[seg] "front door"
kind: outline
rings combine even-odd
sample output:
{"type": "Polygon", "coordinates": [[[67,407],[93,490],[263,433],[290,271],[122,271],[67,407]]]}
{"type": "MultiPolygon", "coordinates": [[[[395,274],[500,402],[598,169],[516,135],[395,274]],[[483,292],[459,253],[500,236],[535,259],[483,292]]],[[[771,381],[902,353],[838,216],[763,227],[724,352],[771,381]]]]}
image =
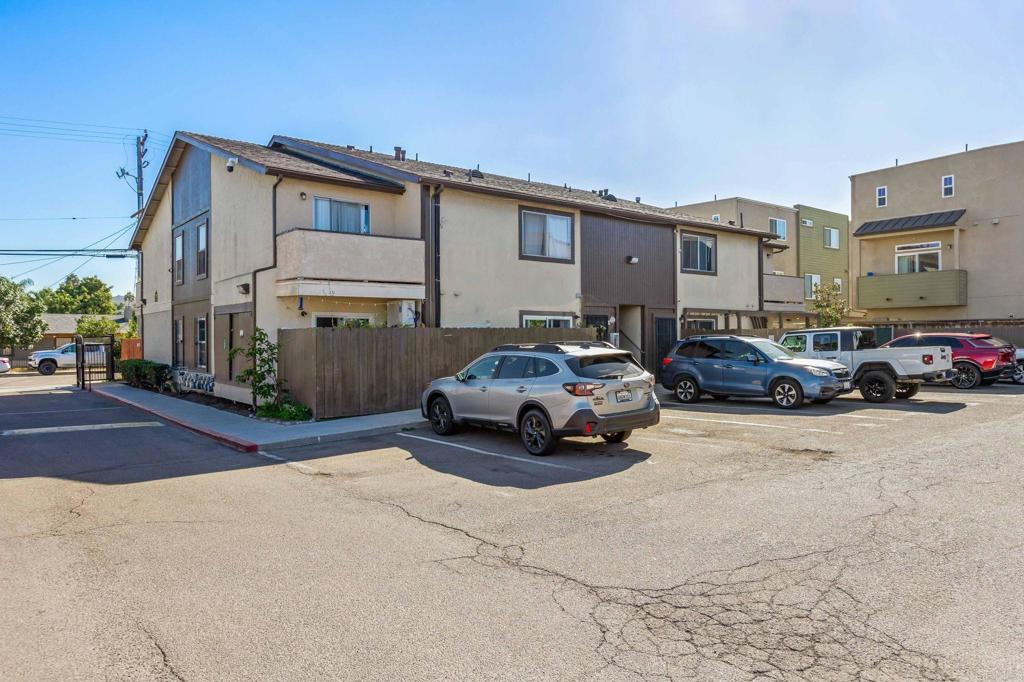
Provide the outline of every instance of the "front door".
{"type": "Polygon", "coordinates": [[[533,373],[527,371],[531,360],[530,356],[509,354],[505,356],[496,376],[491,382],[488,392],[489,396],[489,402],[487,410],[492,420],[500,424],[509,425],[514,425],[518,411],[523,402],[528,396],[534,382],[533,373]]]}
{"type": "Polygon", "coordinates": [[[484,358],[475,363],[465,370],[465,380],[459,383],[448,396],[451,404],[455,418],[464,419],[489,420],[489,390],[502,357],[501,355],[492,355],[484,358]]]}
{"type": "Polygon", "coordinates": [[[655,317],[655,339],[656,357],[652,360],[652,364],[657,368],[657,373],[659,378],[663,366],[662,359],[668,356],[669,351],[677,339],[677,320],[673,317],[655,317]]]}

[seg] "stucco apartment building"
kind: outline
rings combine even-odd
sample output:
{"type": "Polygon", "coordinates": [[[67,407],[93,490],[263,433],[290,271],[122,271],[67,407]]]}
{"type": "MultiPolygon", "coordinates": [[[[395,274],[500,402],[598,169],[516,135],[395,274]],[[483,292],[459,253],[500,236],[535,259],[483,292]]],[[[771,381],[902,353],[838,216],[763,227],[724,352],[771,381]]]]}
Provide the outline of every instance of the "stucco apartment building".
{"type": "Polygon", "coordinates": [[[846,293],[849,287],[848,259],[849,255],[849,220],[846,215],[802,204],[788,206],[739,197],[731,197],[680,206],[673,209],[692,215],[707,217],[711,220],[769,232],[773,237],[763,243],[762,256],[764,310],[780,313],[783,324],[791,320],[799,320],[800,316],[783,314],[813,311],[814,287],[825,282],[835,283],[846,293]]]}
{"type": "Polygon", "coordinates": [[[1024,249],[1024,142],[1017,142],[851,175],[851,200],[854,243],[851,250],[851,273],[856,279],[852,302],[870,322],[957,322],[1018,320],[1024,317],[1024,281],[1016,264],[1024,249]]]}
{"type": "Polygon", "coordinates": [[[255,326],[276,337],[277,329],[337,325],[418,325],[453,327],[599,326],[619,335],[620,343],[653,364],[678,335],[681,311],[688,308],[727,307],[755,312],[759,309],[758,253],[768,233],[670,211],[611,194],[496,175],[483,170],[421,161],[399,148],[384,153],[278,135],[265,145],[181,132],[175,135],[131,242],[141,253],[138,300],[145,358],[175,364],[185,385],[242,401],[248,393],[236,380],[243,359],[229,360],[230,349],[246,345],[255,326]]]}

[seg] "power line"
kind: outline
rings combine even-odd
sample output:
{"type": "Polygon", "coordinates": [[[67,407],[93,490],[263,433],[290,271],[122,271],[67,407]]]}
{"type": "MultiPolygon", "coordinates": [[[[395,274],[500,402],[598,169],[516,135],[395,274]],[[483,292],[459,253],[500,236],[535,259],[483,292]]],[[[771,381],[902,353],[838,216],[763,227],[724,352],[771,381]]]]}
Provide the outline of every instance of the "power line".
{"type": "Polygon", "coordinates": [[[51,126],[42,126],[31,124],[10,123],[4,121],[0,121],[0,126],[7,126],[11,131],[41,133],[50,134],[80,134],[98,137],[104,137],[118,139],[129,138],[133,134],[126,132],[112,132],[93,130],[82,128],[74,128],[51,126]]]}
{"type": "Polygon", "coordinates": [[[47,134],[34,135],[30,133],[12,132],[0,130],[0,135],[5,136],[32,139],[59,141],[74,141],[113,144],[121,144],[121,140],[112,139],[81,137],[58,136],[47,134]]]}
{"type": "MultiPolygon", "coordinates": [[[[93,259],[97,257],[96,255],[91,255],[75,268],[52,284],[46,288],[52,288],[58,285],[87,264],[93,259]]],[[[103,248],[107,247],[117,239],[120,237],[120,233],[114,235],[111,239],[107,240],[103,248]]],[[[132,227],[135,225],[130,225],[127,227],[132,227]]],[[[122,230],[123,233],[126,230],[122,230]]]]}
{"type": "Polygon", "coordinates": [[[130,218],[132,216],[87,216],[81,217],[73,216],[71,217],[55,217],[51,218],[39,217],[0,217],[0,221],[40,221],[89,220],[118,220],[130,218]]]}
{"type": "MultiPolygon", "coordinates": [[[[56,263],[71,256],[67,255],[54,257],[47,262],[15,275],[9,278],[16,281],[25,275],[48,266],[56,263]]],[[[84,247],[86,249],[90,248],[112,236],[119,236],[136,225],[134,221],[113,233],[100,238],[84,247]]]]}
{"type": "MultiPolygon", "coordinates": [[[[97,128],[101,129],[129,131],[135,134],[144,129],[141,127],[130,127],[103,125],[62,121],[32,118],[26,117],[17,117],[4,115],[0,115],[0,119],[15,121],[21,121],[35,123],[45,123],[61,125],[66,125],[90,128],[97,128]]],[[[170,136],[160,132],[154,131],[150,131],[155,134],[170,139],[170,136]]]]}

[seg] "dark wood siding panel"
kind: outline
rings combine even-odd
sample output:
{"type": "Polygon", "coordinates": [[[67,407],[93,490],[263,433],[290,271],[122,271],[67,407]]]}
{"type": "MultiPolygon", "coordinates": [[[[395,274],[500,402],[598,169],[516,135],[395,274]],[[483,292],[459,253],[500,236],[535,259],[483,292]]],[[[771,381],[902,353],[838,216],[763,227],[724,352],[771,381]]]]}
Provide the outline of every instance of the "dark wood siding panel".
{"type": "MultiPolygon", "coordinates": [[[[209,212],[192,219],[181,225],[174,228],[173,235],[180,233],[183,235],[183,244],[184,272],[182,284],[173,284],[173,301],[178,302],[187,302],[202,299],[210,299],[211,279],[209,275],[212,259],[210,248],[211,239],[209,221],[209,212]],[[198,227],[202,224],[207,224],[207,276],[198,279],[196,272],[197,260],[198,227]]],[[[173,272],[173,242],[172,240],[171,266],[173,272]]]]}
{"type": "MultiPolygon", "coordinates": [[[[186,303],[173,305],[172,313],[173,319],[183,319],[183,335],[184,341],[182,365],[190,369],[197,369],[195,359],[195,321],[197,317],[207,316],[207,364],[209,365],[210,352],[213,339],[210,333],[212,318],[208,299],[186,303]]],[[[209,367],[203,371],[213,370],[209,367]]]]}
{"type": "Polygon", "coordinates": [[[649,307],[675,308],[674,227],[667,225],[654,225],[583,213],[581,221],[581,244],[580,253],[583,302],[585,306],[644,305],[649,307]],[[634,266],[626,261],[631,255],[640,259],[634,266]]]}
{"type": "Polygon", "coordinates": [[[205,211],[210,208],[210,181],[211,159],[210,153],[189,145],[185,149],[173,175],[172,188],[172,223],[176,225],[205,211]]]}

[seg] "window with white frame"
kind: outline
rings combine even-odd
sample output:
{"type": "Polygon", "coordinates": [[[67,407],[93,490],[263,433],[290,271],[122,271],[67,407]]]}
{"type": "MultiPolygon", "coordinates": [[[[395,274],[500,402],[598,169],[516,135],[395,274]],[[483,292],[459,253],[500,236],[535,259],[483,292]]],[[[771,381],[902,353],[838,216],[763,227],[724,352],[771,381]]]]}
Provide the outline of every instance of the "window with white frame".
{"type": "Polygon", "coordinates": [[[824,244],[825,248],[834,249],[840,249],[840,233],[838,229],[829,227],[824,227],[824,244]]]}
{"type": "Polygon", "coordinates": [[[196,272],[197,280],[206,277],[208,272],[208,226],[205,221],[197,226],[196,259],[196,272]]]}
{"type": "Polygon", "coordinates": [[[173,339],[174,341],[172,363],[174,365],[182,365],[184,362],[184,335],[183,337],[184,322],[184,318],[175,318],[173,322],[173,339]]]}
{"type": "Polygon", "coordinates": [[[717,320],[714,318],[688,318],[685,323],[685,327],[688,329],[697,329],[715,331],[717,320]]]}
{"type": "Polygon", "coordinates": [[[769,231],[779,239],[783,241],[787,239],[787,221],[784,219],[769,217],[769,231]]]}
{"type": "Polygon", "coordinates": [[[887,207],[887,186],[877,186],[876,189],[876,207],[887,207]]]}
{"type": "Polygon", "coordinates": [[[572,316],[550,315],[522,315],[522,327],[527,328],[572,328],[572,316]]]}
{"type": "Polygon", "coordinates": [[[682,272],[695,272],[709,274],[715,274],[717,269],[717,236],[684,232],[680,234],[680,268],[682,272]]]}
{"type": "Polygon", "coordinates": [[[195,367],[202,369],[206,369],[207,365],[207,350],[208,346],[207,339],[207,318],[203,316],[195,318],[195,367]]]}
{"type": "Polygon", "coordinates": [[[184,280],[184,265],[183,254],[184,236],[182,232],[178,232],[173,239],[173,258],[174,280],[175,284],[182,284],[184,280]]]}
{"type": "Polygon", "coordinates": [[[814,223],[812,219],[806,218],[802,218],[800,221],[801,225],[805,227],[813,227],[814,223]]]}
{"type": "Polygon", "coordinates": [[[906,274],[941,270],[942,243],[938,241],[933,242],[897,245],[895,249],[895,270],[897,274],[906,274]]]}
{"type": "Polygon", "coordinates": [[[342,314],[338,315],[315,315],[313,325],[318,328],[367,328],[373,325],[375,316],[371,314],[342,314]]]}
{"type": "Polygon", "coordinates": [[[354,202],[343,201],[320,197],[314,197],[314,228],[318,230],[358,234],[370,234],[370,209],[368,205],[354,202]]]}
{"type": "Polygon", "coordinates": [[[804,297],[809,300],[818,298],[816,289],[821,285],[821,276],[816,274],[805,274],[804,279],[804,297]]]}
{"type": "Polygon", "coordinates": [[[955,189],[954,186],[954,175],[947,175],[942,177],[941,186],[941,196],[944,198],[950,198],[954,196],[955,189]]]}
{"type": "Polygon", "coordinates": [[[841,294],[843,291],[843,282],[842,278],[833,278],[833,283],[837,290],[837,292],[841,294]]]}
{"type": "Polygon", "coordinates": [[[520,258],[550,260],[571,262],[573,258],[573,221],[571,215],[527,209],[520,209],[520,258]]]}

